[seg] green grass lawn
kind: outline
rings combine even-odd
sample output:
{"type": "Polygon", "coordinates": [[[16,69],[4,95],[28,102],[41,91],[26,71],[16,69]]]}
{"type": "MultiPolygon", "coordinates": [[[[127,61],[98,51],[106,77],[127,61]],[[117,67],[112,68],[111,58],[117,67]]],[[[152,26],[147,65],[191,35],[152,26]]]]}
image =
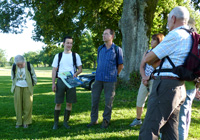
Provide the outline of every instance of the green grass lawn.
{"type": "MultiPolygon", "coordinates": [[[[77,96],[78,102],[73,105],[72,113],[69,124],[72,128],[68,130],[64,128],[63,123],[63,116],[64,112],[65,104],[63,104],[61,113],[60,117],[59,130],[52,130],[53,124],[54,104],[54,94],[51,90],[51,68],[36,68],[36,73],[38,77],[38,83],[35,87],[34,91],[33,112],[33,124],[27,129],[22,128],[16,129],[15,127],[16,119],[15,117],[13,93],[10,92],[11,83],[10,76],[10,68],[0,68],[0,133],[0,139],[67,139],[98,139],[126,139],[137,140],[139,134],[140,126],[134,127],[132,128],[128,126],[136,116],[136,105],[137,89],[133,90],[130,90],[126,88],[119,88],[116,90],[116,94],[113,107],[113,111],[112,115],[111,124],[108,129],[101,129],[100,127],[102,120],[102,115],[104,108],[104,97],[102,93],[100,104],[99,113],[99,124],[89,129],[85,126],[90,122],[91,96],[91,92],[80,87],[77,88],[77,96]]],[[[200,140],[200,102],[194,101],[192,113],[192,121],[190,129],[189,136],[188,140],[200,140]]],[[[94,70],[84,70],[83,73],[90,73],[94,70]]],[[[142,117],[145,118],[146,107],[145,111],[142,117]]]]}

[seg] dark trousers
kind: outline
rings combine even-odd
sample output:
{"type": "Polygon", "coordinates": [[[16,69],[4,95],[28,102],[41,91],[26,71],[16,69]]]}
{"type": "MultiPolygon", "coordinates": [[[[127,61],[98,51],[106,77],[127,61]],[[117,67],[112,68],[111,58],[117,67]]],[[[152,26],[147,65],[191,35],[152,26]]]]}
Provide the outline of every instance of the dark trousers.
{"type": "Polygon", "coordinates": [[[140,131],[139,138],[139,140],[158,140],[158,138],[161,131],[162,134],[162,140],[178,140],[178,126],[179,118],[180,106],[184,101],[186,97],[186,92],[185,88],[184,81],[175,80],[171,79],[164,79],[160,80],[156,79],[158,80],[154,80],[152,91],[149,98],[147,107],[147,111],[145,119],[140,131]]]}
{"type": "Polygon", "coordinates": [[[99,119],[98,118],[99,102],[101,93],[104,88],[105,103],[105,107],[103,115],[103,119],[107,120],[109,122],[111,118],[112,108],[113,103],[115,94],[115,90],[116,82],[107,82],[99,81],[95,81],[95,82],[92,89],[92,101],[91,118],[91,122],[95,122],[99,119]]]}

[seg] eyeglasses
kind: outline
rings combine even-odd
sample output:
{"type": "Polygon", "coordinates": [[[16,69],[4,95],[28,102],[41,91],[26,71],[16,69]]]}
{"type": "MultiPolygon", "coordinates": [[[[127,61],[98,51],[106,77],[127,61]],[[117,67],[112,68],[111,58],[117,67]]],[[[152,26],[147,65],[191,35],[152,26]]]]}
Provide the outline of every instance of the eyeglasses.
{"type": "Polygon", "coordinates": [[[103,36],[107,36],[111,34],[106,33],[104,34],[101,35],[103,36]]]}

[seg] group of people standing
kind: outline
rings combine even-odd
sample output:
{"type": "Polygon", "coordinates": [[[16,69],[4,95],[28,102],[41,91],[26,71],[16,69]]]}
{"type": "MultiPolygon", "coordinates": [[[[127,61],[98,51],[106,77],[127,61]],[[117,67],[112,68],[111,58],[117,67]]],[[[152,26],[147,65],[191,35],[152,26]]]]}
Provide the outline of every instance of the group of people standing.
{"type": "MultiPolygon", "coordinates": [[[[170,31],[166,37],[162,34],[156,34],[152,36],[151,49],[145,52],[142,59],[140,67],[140,71],[142,79],[137,98],[137,116],[130,125],[131,126],[142,125],[141,117],[145,103],[149,93],[150,93],[148,101],[147,112],[139,135],[139,139],[142,140],[158,139],[162,133],[161,139],[166,140],[184,140],[187,138],[189,126],[187,121],[191,116],[191,105],[196,92],[196,86],[199,86],[199,83],[191,82],[186,82],[186,89],[185,86],[185,82],[179,79],[177,75],[171,72],[156,71],[152,76],[153,69],[161,69],[172,68],[172,67],[166,58],[160,67],[161,60],[167,56],[169,56],[174,65],[177,66],[182,65],[192,46],[192,39],[189,33],[188,33],[180,28],[188,28],[189,12],[185,7],[179,6],[173,9],[169,14],[168,19],[168,27],[170,31]]],[[[98,47],[97,65],[95,81],[92,90],[91,121],[87,126],[88,128],[92,127],[98,123],[98,111],[101,92],[104,88],[105,106],[101,128],[107,128],[110,123],[117,78],[123,68],[123,56],[122,49],[113,43],[114,36],[115,34],[113,30],[108,28],[102,33],[104,44],[98,47]]],[[[67,88],[57,73],[68,71],[72,71],[73,77],[77,77],[82,71],[82,65],[80,57],[76,52],[74,56],[72,50],[73,43],[73,39],[68,36],[63,39],[64,51],[60,58],[59,53],[55,55],[52,65],[52,91],[55,92],[55,99],[54,122],[53,129],[58,129],[59,116],[61,111],[61,105],[64,101],[66,95],[66,106],[64,116],[64,127],[68,129],[70,128],[68,123],[72,109],[72,103],[76,103],[76,88],[67,88]]],[[[19,55],[15,57],[15,69],[12,68],[12,77],[13,83],[12,88],[12,92],[14,92],[15,109],[17,118],[16,129],[23,125],[26,129],[31,122],[33,85],[38,82],[32,65],[28,66],[23,57],[19,55]]]]}
{"type": "MultiPolygon", "coordinates": [[[[92,104],[91,119],[91,123],[86,126],[90,127],[98,123],[98,106],[102,90],[104,89],[105,97],[105,111],[104,109],[102,128],[107,128],[109,124],[111,117],[112,106],[115,94],[115,89],[117,78],[123,67],[123,56],[122,49],[114,44],[113,41],[115,33],[112,29],[106,29],[103,33],[103,40],[105,44],[98,48],[98,56],[97,60],[98,66],[97,66],[95,82],[92,89],[92,104]]],[[[57,70],[59,72],[71,71],[74,77],[75,77],[82,72],[82,65],[80,57],[77,53],[76,56],[76,64],[78,68],[78,71],[76,71],[76,67],[74,70],[73,58],[71,48],[72,50],[73,39],[70,37],[65,37],[63,41],[64,49],[60,63],[58,60],[59,54],[55,55],[52,66],[53,67],[52,76],[52,91],[56,92],[55,97],[55,103],[56,103],[54,115],[54,124],[53,129],[58,129],[59,116],[61,108],[61,105],[64,101],[65,91],[66,93],[66,108],[64,116],[64,124],[65,128],[69,129],[70,127],[68,123],[70,117],[70,113],[72,109],[72,103],[76,103],[76,88],[67,88],[58,75],[57,83],[55,85],[56,74],[57,70]]]]}
{"type": "Polygon", "coordinates": [[[195,85],[199,88],[199,80],[195,81],[187,82],[185,87],[185,81],[180,80],[179,76],[167,70],[174,68],[171,63],[172,62],[176,67],[183,64],[192,46],[192,36],[184,29],[189,29],[188,22],[190,17],[187,8],[181,6],[177,6],[171,11],[168,16],[168,26],[169,32],[165,38],[150,52],[145,55],[144,59],[144,63],[151,65],[156,68],[156,72],[152,75],[153,83],[152,90],[149,97],[145,119],[140,131],[139,140],[158,139],[161,132],[161,139],[166,140],[185,140],[188,134],[189,124],[191,117],[191,107],[195,92],[195,85]],[[187,93],[186,95],[186,90],[188,87],[187,93]],[[188,88],[190,84],[190,89],[188,88]]]}

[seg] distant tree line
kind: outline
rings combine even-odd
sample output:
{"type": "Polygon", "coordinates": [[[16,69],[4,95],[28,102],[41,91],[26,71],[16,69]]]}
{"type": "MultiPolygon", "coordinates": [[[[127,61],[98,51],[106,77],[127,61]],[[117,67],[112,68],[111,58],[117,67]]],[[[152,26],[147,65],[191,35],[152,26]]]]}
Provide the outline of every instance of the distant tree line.
{"type": "Polygon", "coordinates": [[[0,67],[4,67],[5,66],[7,61],[5,55],[5,50],[0,49],[0,67]]]}
{"type": "MultiPolygon", "coordinates": [[[[62,41],[60,44],[54,45],[49,44],[49,45],[43,47],[41,51],[33,52],[31,51],[23,54],[24,58],[25,56],[26,61],[28,61],[32,64],[37,67],[42,66],[47,67],[51,66],[52,63],[55,55],[58,53],[63,52],[64,50],[62,43],[62,41]]],[[[83,64],[83,68],[94,68],[96,67],[96,63],[97,51],[95,47],[93,42],[92,35],[89,31],[85,31],[82,35],[81,40],[82,44],[79,46],[80,50],[81,53],[79,53],[81,60],[83,64]]],[[[5,51],[4,51],[0,49],[0,66],[3,67],[5,66],[6,62],[5,51]],[[1,63],[2,62],[4,63],[1,63]]],[[[11,66],[14,62],[14,56],[10,58],[9,63],[11,66]]],[[[77,50],[72,48],[72,51],[77,52],[75,51],[77,50]]]]}

